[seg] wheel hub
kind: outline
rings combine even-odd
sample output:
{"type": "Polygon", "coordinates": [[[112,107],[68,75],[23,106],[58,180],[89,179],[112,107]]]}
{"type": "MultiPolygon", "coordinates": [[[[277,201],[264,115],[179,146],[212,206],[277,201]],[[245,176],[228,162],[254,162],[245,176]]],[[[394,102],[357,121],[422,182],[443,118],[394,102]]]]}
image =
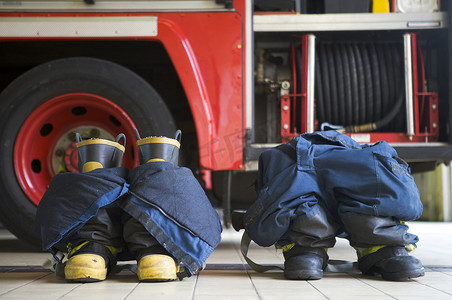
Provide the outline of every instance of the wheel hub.
{"type": "MultiPolygon", "coordinates": [[[[53,176],[62,172],[78,172],[77,150],[75,144],[75,132],[80,133],[83,139],[94,137],[114,140],[114,136],[120,133],[124,133],[129,141],[134,140],[136,127],[126,112],[114,103],[97,95],[82,93],[72,93],[58,96],[43,103],[32,111],[23,124],[17,136],[14,147],[14,164],[17,180],[30,201],[38,205],[48,186],[53,176]]],[[[133,142],[123,157],[123,165],[130,168],[138,165],[138,151],[133,142]]]]}
{"type": "Polygon", "coordinates": [[[75,140],[75,133],[79,133],[83,139],[95,138],[99,138],[109,140],[114,140],[114,136],[101,128],[85,126],[81,126],[72,129],[65,133],[61,137],[57,142],[53,150],[52,163],[54,174],[65,172],[79,172],[78,167],[78,153],[75,140]]]}

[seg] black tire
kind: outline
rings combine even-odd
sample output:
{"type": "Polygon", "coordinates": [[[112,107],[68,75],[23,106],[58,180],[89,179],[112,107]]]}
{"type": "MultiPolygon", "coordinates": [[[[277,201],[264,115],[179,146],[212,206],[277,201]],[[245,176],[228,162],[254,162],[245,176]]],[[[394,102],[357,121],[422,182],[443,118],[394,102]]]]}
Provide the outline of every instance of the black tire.
{"type": "MultiPolygon", "coordinates": [[[[32,202],[17,177],[14,158],[14,148],[21,129],[26,121],[34,111],[51,99],[65,94],[76,93],[87,93],[105,98],[119,106],[132,120],[130,127],[134,123],[142,137],[153,135],[160,135],[173,136],[176,131],[176,127],[170,112],[159,95],[146,81],[130,70],[117,64],[104,60],[80,57],[55,60],[42,64],[26,72],[10,84],[0,95],[0,161],[1,165],[0,174],[0,219],[7,229],[19,238],[33,245],[40,246],[40,237],[34,227],[34,221],[37,207],[36,203],[32,202]]],[[[135,147],[135,139],[128,137],[128,147],[135,147]]],[[[138,156],[131,159],[138,160],[138,156]]],[[[46,166],[44,161],[41,166],[46,166]]],[[[111,125],[105,124],[106,128],[111,125]]]]}

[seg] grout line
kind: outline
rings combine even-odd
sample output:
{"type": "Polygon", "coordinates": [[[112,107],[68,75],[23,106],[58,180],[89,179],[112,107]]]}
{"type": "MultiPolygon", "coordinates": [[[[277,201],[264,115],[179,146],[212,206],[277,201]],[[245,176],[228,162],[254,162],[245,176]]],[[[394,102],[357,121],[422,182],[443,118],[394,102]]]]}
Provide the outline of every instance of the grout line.
{"type": "MultiPolygon", "coordinates": [[[[442,290],[428,284],[423,283],[418,281],[416,281],[417,283],[427,287],[431,288],[435,290],[443,293],[447,295],[452,296],[452,293],[450,293],[446,291],[442,290]]],[[[447,273],[446,275],[448,275],[447,273]]]]}
{"type": "Polygon", "coordinates": [[[195,282],[193,286],[193,290],[191,299],[194,300],[195,298],[195,293],[198,283],[200,274],[199,271],[196,275],[196,277],[195,282]]]}
{"type": "Polygon", "coordinates": [[[13,288],[5,292],[1,293],[0,292],[0,297],[4,296],[19,289],[28,285],[34,282],[44,278],[45,277],[49,276],[51,274],[46,274],[42,276],[34,279],[30,281],[19,286],[13,288]]]}
{"type": "Polygon", "coordinates": [[[311,282],[313,281],[307,280],[305,281],[320,294],[324,297],[329,300],[330,298],[326,295],[311,282]]]}
{"type": "Polygon", "coordinates": [[[365,281],[361,278],[354,274],[348,274],[348,275],[366,285],[388,296],[393,299],[397,299],[397,298],[386,292],[372,285],[365,281]]]}
{"type": "Polygon", "coordinates": [[[251,269],[246,262],[242,256],[242,254],[240,248],[240,242],[238,245],[234,245],[233,248],[238,256],[239,256],[240,261],[242,262],[243,268],[246,272],[247,275],[256,294],[257,298],[257,299],[261,299],[261,297],[257,288],[255,285],[250,273],[251,269]]]}
{"type": "MultiPolygon", "coordinates": [[[[27,266],[0,266],[0,273],[40,273],[38,272],[47,273],[54,273],[54,272],[41,266],[33,265],[27,266]]],[[[242,264],[213,263],[207,264],[205,270],[251,270],[251,268],[246,262],[241,259],[242,264]]],[[[425,271],[427,273],[439,272],[442,273],[448,272],[452,272],[452,266],[428,265],[424,265],[425,271]]],[[[326,271],[329,273],[335,273],[335,271],[326,271]]],[[[238,253],[242,259],[241,254],[242,253],[238,252],[238,253]]],[[[238,251],[237,249],[234,250],[238,251]]]]}
{"type": "Polygon", "coordinates": [[[258,299],[261,299],[261,297],[258,290],[257,289],[257,288],[254,283],[254,281],[253,281],[249,270],[246,270],[247,275],[252,285],[258,299]]]}
{"type": "Polygon", "coordinates": [[[57,298],[58,299],[56,300],[61,299],[68,295],[73,291],[84,284],[81,283],[79,284],[78,284],[75,286],[70,290],[64,294],[57,298]]]}
{"type": "Polygon", "coordinates": [[[137,283],[136,283],[134,287],[129,291],[129,294],[128,292],[126,296],[125,294],[124,300],[128,298],[137,287],[139,286],[140,282],[139,282],[137,283]]]}

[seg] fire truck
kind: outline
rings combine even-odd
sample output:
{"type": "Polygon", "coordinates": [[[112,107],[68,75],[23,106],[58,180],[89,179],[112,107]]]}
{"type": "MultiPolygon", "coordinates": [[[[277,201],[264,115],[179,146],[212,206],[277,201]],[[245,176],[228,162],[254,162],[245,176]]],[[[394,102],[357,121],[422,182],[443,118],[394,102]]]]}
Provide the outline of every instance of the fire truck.
{"type": "Polygon", "coordinates": [[[75,145],[75,132],[86,138],[93,137],[111,139],[123,132],[127,138],[123,165],[131,169],[138,165],[135,129],[143,136],[160,135],[173,136],[178,128],[182,130],[181,164],[192,169],[215,206],[221,209],[225,225],[231,224],[231,210],[246,208],[254,199],[254,184],[260,152],[307,132],[322,130],[339,130],[361,143],[374,143],[383,139],[394,146],[402,158],[409,162],[413,172],[423,172],[452,159],[452,137],[450,125],[452,110],[450,5],[448,1],[339,1],[317,0],[252,1],[248,0],[128,0],[2,0],[0,6],[0,217],[2,224],[18,237],[32,244],[39,245],[39,235],[33,226],[36,209],[53,176],[62,172],[77,172],[77,151],[75,145]]]}

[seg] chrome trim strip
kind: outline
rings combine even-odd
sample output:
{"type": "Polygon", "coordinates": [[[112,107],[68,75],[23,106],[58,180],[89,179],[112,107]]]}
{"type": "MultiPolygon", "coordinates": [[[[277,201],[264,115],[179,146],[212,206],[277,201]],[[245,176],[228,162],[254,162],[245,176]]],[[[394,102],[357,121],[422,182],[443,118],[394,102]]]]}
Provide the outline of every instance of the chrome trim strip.
{"type": "Polygon", "coordinates": [[[157,16],[132,17],[128,16],[126,17],[4,17],[0,18],[0,37],[142,37],[157,36],[157,16]]]}

